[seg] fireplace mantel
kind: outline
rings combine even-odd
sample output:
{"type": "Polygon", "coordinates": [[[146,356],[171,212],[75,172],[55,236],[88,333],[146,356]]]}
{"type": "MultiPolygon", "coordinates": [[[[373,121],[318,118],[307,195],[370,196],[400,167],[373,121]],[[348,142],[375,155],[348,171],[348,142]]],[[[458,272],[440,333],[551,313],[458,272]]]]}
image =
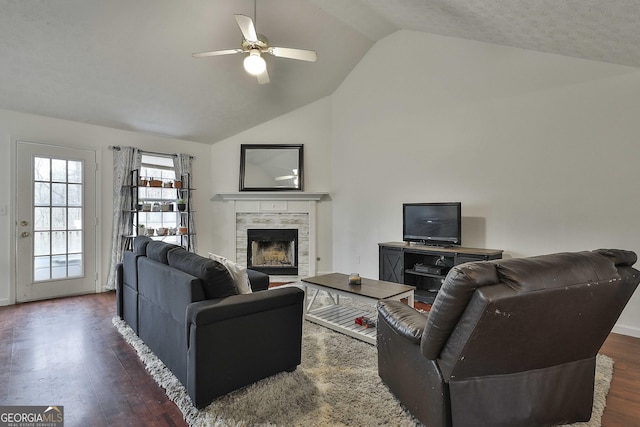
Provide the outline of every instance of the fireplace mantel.
{"type": "Polygon", "coordinates": [[[325,192],[309,192],[289,191],[271,192],[273,191],[243,192],[221,193],[216,194],[211,200],[213,201],[218,200],[228,201],[229,200],[250,200],[254,201],[259,200],[286,200],[315,201],[319,201],[324,197],[329,196],[329,193],[325,192]]]}

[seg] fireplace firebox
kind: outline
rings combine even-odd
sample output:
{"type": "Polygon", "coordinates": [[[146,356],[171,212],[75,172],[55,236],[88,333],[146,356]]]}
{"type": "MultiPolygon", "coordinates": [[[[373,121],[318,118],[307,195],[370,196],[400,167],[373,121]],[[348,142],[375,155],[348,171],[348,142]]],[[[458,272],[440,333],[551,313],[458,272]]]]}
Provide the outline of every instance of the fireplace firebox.
{"type": "Polygon", "coordinates": [[[298,275],[298,229],[247,229],[247,267],[267,274],[280,275],[298,275]]]}

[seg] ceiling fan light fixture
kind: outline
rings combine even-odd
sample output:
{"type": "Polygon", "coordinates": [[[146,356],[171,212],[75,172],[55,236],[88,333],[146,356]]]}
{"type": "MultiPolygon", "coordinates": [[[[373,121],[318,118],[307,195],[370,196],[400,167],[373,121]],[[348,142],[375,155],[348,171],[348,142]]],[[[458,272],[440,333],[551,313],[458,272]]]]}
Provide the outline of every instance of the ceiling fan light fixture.
{"type": "Polygon", "coordinates": [[[252,75],[256,76],[263,73],[266,68],[266,64],[265,60],[261,56],[259,49],[251,49],[248,56],[244,59],[243,64],[246,72],[252,75]]]}

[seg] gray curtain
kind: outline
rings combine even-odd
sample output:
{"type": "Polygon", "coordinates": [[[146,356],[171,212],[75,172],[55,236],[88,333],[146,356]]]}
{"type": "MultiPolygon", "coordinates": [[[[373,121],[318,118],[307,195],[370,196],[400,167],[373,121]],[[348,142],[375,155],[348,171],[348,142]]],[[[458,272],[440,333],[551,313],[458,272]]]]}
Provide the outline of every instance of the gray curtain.
{"type": "MultiPolygon", "coordinates": [[[[182,179],[183,188],[193,188],[192,179],[192,169],[193,157],[187,154],[180,154],[174,155],[173,160],[177,179],[182,179]]],[[[188,238],[190,239],[190,251],[196,253],[197,253],[197,243],[196,226],[193,211],[193,197],[187,197],[187,192],[184,191],[183,198],[187,199],[189,215],[189,224],[188,224],[190,235],[188,238]]],[[[186,213],[181,215],[187,216],[186,213]]]]}
{"type": "Polygon", "coordinates": [[[140,168],[142,152],[134,147],[113,147],[113,214],[112,237],[112,245],[109,272],[106,287],[111,290],[116,288],[116,267],[122,260],[128,241],[127,236],[133,235],[131,204],[132,200],[131,195],[131,174],[132,170],[140,168]]]}

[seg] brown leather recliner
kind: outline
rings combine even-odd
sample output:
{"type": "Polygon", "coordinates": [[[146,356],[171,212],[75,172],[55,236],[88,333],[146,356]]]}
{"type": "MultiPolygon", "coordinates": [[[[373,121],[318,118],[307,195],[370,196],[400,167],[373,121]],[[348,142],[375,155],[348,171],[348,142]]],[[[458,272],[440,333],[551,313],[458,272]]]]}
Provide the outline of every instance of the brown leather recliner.
{"type": "Polygon", "coordinates": [[[636,253],[620,250],[598,250],[591,252],[563,253],[528,258],[469,263],[454,267],[447,276],[428,316],[402,303],[391,301],[379,301],[377,338],[379,375],[392,392],[415,417],[427,426],[543,426],[589,420],[592,409],[596,355],[640,281],[640,272],[632,267],[637,260],[636,253]]]}

